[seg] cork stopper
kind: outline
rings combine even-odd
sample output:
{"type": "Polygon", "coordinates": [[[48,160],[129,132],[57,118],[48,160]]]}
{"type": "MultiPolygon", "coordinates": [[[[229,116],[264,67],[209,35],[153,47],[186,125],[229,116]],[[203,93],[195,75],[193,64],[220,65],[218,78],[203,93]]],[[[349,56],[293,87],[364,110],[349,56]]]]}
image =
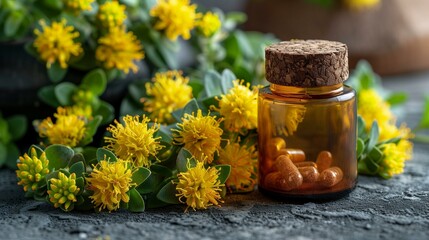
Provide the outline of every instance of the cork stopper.
{"type": "Polygon", "coordinates": [[[348,64],[348,53],[346,44],[338,42],[322,40],[294,40],[277,43],[269,46],[265,49],[266,65],[265,63],[266,73],[266,79],[272,83],[286,86],[305,87],[312,87],[329,86],[341,83],[347,79],[349,75],[348,64]]]}

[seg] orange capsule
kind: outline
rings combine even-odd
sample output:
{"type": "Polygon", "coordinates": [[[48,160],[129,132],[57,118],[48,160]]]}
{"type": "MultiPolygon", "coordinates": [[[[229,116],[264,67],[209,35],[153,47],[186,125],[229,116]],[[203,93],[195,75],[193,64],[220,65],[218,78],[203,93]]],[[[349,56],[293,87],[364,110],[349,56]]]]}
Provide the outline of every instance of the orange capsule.
{"type": "Polygon", "coordinates": [[[279,153],[281,149],[287,148],[286,147],[286,143],[284,139],[279,137],[275,137],[275,138],[270,139],[267,145],[266,154],[267,152],[268,157],[273,158],[271,159],[276,159],[276,157],[280,155],[279,153]]]}
{"type": "Polygon", "coordinates": [[[274,172],[278,172],[281,174],[282,180],[277,180],[277,182],[282,182],[282,188],[280,189],[287,191],[294,189],[298,187],[302,184],[303,180],[303,178],[296,166],[293,163],[288,156],[284,155],[280,155],[276,160],[273,167],[274,172]]]}
{"type": "Polygon", "coordinates": [[[302,183],[302,177],[298,172],[297,176],[296,174],[290,174],[287,176],[283,174],[280,172],[273,172],[268,174],[265,178],[265,179],[264,183],[267,188],[275,189],[283,191],[289,191],[298,188],[302,183]]]}
{"type": "Polygon", "coordinates": [[[300,149],[285,148],[287,149],[282,149],[279,151],[279,155],[288,155],[291,160],[295,163],[296,162],[302,162],[306,160],[305,152],[300,149]]]}
{"type": "Polygon", "coordinates": [[[338,167],[331,167],[327,169],[320,173],[319,180],[319,184],[325,187],[331,187],[339,183],[343,178],[343,174],[342,170],[338,167]]]}
{"type": "Polygon", "coordinates": [[[315,163],[311,161],[304,161],[302,162],[298,162],[294,163],[297,168],[306,167],[313,167],[317,169],[317,167],[316,163],[315,163]]]}
{"type": "Polygon", "coordinates": [[[317,169],[317,168],[310,166],[306,166],[308,167],[302,167],[298,168],[299,171],[303,178],[303,182],[306,183],[313,183],[317,182],[319,177],[319,173],[317,169]]]}
{"type": "Polygon", "coordinates": [[[320,172],[324,171],[324,170],[329,168],[332,164],[333,159],[332,158],[332,154],[328,151],[321,151],[318,155],[316,162],[317,167],[320,172]]]}

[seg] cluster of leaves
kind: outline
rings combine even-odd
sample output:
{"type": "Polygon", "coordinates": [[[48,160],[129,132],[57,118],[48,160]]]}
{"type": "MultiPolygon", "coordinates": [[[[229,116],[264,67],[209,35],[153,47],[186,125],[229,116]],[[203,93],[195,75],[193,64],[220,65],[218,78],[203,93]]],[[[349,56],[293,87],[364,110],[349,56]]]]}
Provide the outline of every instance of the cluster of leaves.
{"type": "MultiPolygon", "coordinates": [[[[387,140],[380,141],[380,127],[381,127],[377,121],[370,123],[365,123],[362,117],[358,116],[357,126],[358,128],[357,153],[358,165],[358,171],[360,174],[373,175],[378,175],[387,179],[393,177],[379,170],[385,157],[382,150],[383,145],[391,143],[398,144],[402,138],[398,136],[387,140]],[[368,131],[366,125],[366,124],[372,124],[368,131]]],[[[347,83],[355,89],[358,94],[362,91],[370,89],[374,89],[384,100],[391,108],[391,110],[397,114],[401,114],[402,110],[401,106],[405,103],[408,97],[406,93],[402,92],[392,92],[388,91],[382,86],[380,77],[374,73],[369,63],[365,61],[360,61],[347,83]]]]}
{"type": "Polygon", "coordinates": [[[27,118],[22,115],[15,115],[4,119],[0,111],[0,168],[4,165],[11,169],[16,169],[16,160],[19,155],[19,150],[15,143],[18,140],[24,136],[27,130],[27,118]]]}
{"type": "Polygon", "coordinates": [[[216,13],[222,21],[222,30],[210,38],[195,37],[192,42],[197,54],[196,59],[198,60],[197,69],[199,71],[193,74],[204,73],[209,70],[223,71],[225,69],[229,69],[235,73],[239,79],[244,79],[256,85],[265,82],[265,75],[264,64],[265,54],[264,50],[267,45],[279,41],[273,35],[258,33],[260,32],[246,32],[236,29],[237,25],[245,22],[247,18],[244,13],[236,12],[232,12],[225,14],[221,11],[217,9],[216,13]]]}
{"type": "Polygon", "coordinates": [[[51,85],[43,87],[38,91],[38,95],[41,100],[52,107],[67,106],[79,106],[83,108],[90,107],[93,116],[102,116],[101,126],[110,123],[114,117],[114,109],[108,102],[104,101],[99,98],[105,91],[108,80],[105,73],[102,69],[95,69],[86,74],[78,87],[76,84],[69,82],[63,82],[56,85],[51,85]]]}

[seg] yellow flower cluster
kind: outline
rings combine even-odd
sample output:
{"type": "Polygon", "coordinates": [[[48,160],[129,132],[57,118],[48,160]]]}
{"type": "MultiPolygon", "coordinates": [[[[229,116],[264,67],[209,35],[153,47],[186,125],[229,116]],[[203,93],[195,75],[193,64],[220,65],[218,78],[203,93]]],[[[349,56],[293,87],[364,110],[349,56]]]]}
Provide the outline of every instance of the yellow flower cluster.
{"type": "Polygon", "coordinates": [[[411,142],[406,140],[400,140],[398,144],[392,143],[384,144],[383,149],[384,159],[381,165],[380,173],[382,176],[386,175],[387,177],[391,177],[394,175],[402,173],[404,168],[404,162],[412,158],[412,150],[413,146],[411,142]]]}
{"type": "Polygon", "coordinates": [[[69,211],[73,209],[72,203],[77,202],[76,196],[80,190],[76,184],[76,174],[72,173],[68,178],[64,173],[60,172],[58,174],[58,178],[53,178],[49,180],[50,188],[47,192],[49,196],[49,201],[54,204],[55,209],[62,206],[65,211],[69,211]]]}
{"type": "Polygon", "coordinates": [[[96,208],[100,211],[107,208],[110,211],[117,210],[120,206],[121,201],[128,204],[130,198],[127,193],[135,184],[132,183],[132,172],[127,161],[119,159],[115,162],[110,162],[106,160],[102,160],[96,165],[88,178],[86,178],[90,190],[94,192],[90,197],[96,208]]]}
{"type": "Polygon", "coordinates": [[[75,12],[86,11],[86,10],[88,11],[92,10],[91,4],[95,1],[93,0],[63,0],[63,2],[67,9],[69,9],[75,12]]]}
{"type": "Polygon", "coordinates": [[[85,119],[81,116],[75,114],[69,109],[58,107],[57,111],[54,115],[56,121],[54,124],[50,117],[43,120],[38,126],[38,131],[41,138],[47,138],[50,144],[60,144],[65,145],[70,147],[74,147],[78,146],[79,142],[84,138],[86,129],[85,124],[85,119]]]}
{"type": "Polygon", "coordinates": [[[49,169],[48,166],[49,162],[46,156],[43,152],[39,158],[37,155],[36,148],[32,148],[30,153],[31,157],[26,154],[25,152],[24,156],[20,156],[17,164],[18,170],[16,170],[16,174],[19,180],[18,185],[22,185],[25,192],[26,191],[30,190],[35,191],[37,188],[37,184],[45,175],[49,173],[49,169]]]}
{"type": "Polygon", "coordinates": [[[98,41],[99,45],[96,50],[96,59],[104,64],[104,66],[108,69],[116,68],[125,72],[128,73],[130,69],[134,72],[138,72],[138,68],[134,61],[138,61],[144,58],[144,54],[140,42],[132,32],[126,32],[125,27],[114,27],[109,30],[108,34],[99,38],[98,41]]]}
{"type": "Polygon", "coordinates": [[[139,116],[130,116],[128,115],[123,118],[124,125],[115,120],[116,126],[112,125],[107,129],[112,135],[112,137],[105,137],[105,141],[109,144],[107,148],[113,151],[119,158],[127,160],[131,159],[136,167],[148,167],[152,164],[148,157],[155,157],[159,150],[163,148],[159,141],[161,137],[153,137],[159,128],[159,124],[153,124],[150,128],[148,125],[150,119],[143,115],[141,122],[139,116]]]}
{"type": "Polygon", "coordinates": [[[217,152],[220,146],[222,132],[224,131],[219,127],[221,120],[216,120],[216,117],[212,116],[203,116],[201,109],[199,109],[196,116],[192,112],[192,115],[186,113],[182,123],[178,123],[177,125],[179,129],[175,129],[174,139],[175,143],[180,145],[184,144],[184,147],[199,161],[210,163],[214,160],[214,153],[217,152]]]}
{"type": "Polygon", "coordinates": [[[103,26],[109,28],[120,26],[122,25],[127,17],[126,12],[125,14],[126,7],[127,6],[123,5],[116,1],[108,1],[101,5],[100,6],[97,16],[98,19],[103,26]]]}
{"type": "Polygon", "coordinates": [[[178,181],[176,189],[178,193],[176,195],[179,199],[180,202],[185,203],[194,210],[199,209],[205,209],[210,206],[214,205],[217,206],[221,202],[222,202],[220,194],[222,190],[221,188],[225,184],[221,184],[218,178],[219,172],[216,168],[210,167],[206,169],[203,162],[197,162],[197,165],[194,167],[187,170],[189,171],[178,173],[178,181]]]}
{"type": "Polygon", "coordinates": [[[71,56],[76,56],[80,55],[83,51],[80,43],[75,43],[74,40],[75,38],[79,37],[79,32],[75,31],[73,26],[66,26],[66,20],[63,19],[61,22],[53,22],[51,26],[47,26],[45,21],[41,20],[40,24],[42,27],[42,31],[36,29],[34,32],[37,37],[34,42],[34,45],[40,55],[40,58],[46,62],[48,68],[57,61],[60,64],[61,68],[67,68],[67,64],[71,56]]]}
{"type": "Polygon", "coordinates": [[[238,132],[243,128],[248,129],[253,129],[257,127],[257,114],[258,110],[257,105],[257,96],[258,98],[257,88],[254,88],[254,91],[250,90],[250,83],[243,85],[244,81],[236,80],[233,82],[233,86],[227,94],[221,96],[220,101],[218,98],[219,104],[219,109],[214,109],[220,112],[224,119],[225,128],[229,130],[229,131],[238,132]]]}
{"type": "Polygon", "coordinates": [[[195,12],[197,7],[195,4],[190,4],[190,0],[158,0],[157,5],[151,9],[150,14],[152,17],[156,18],[154,28],[158,30],[163,30],[168,39],[175,41],[180,35],[186,40],[190,38],[190,32],[196,25],[197,20],[201,17],[201,14],[195,12]]]}
{"type": "Polygon", "coordinates": [[[154,78],[152,79],[153,83],[146,83],[145,87],[148,98],[141,99],[144,104],[144,110],[150,113],[150,118],[159,120],[162,123],[172,123],[174,120],[171,113],[176,110],[184,107],[192,98],[192,87],[188,85],[189,78],[183,77],[181,71],[168,71],[164,73],[156,73],[154,78]]]}
{"type": "Polygon", "coordinates": [[[253,189],[253,187],[256,182],[256,173],[257,155],[254,146],[248,147],[242,146],[238,143],[233,143],[226,145],[226,147],[220,150],[219,155],[219,163],[229,165],[231,166],[231,172],[229,177],[226,182],[227,187],[234,188],[239,191],[251,188],[253,189]]]}
{"type": "Polygon", "coordinates": [[[391,111],[388,103],[384,101],[378,93],[373,89],[364,89],[359,92],[358,97],[358,114],[362,117],[366,124],[367,132],[371,127],[372,121],[377,121],[380,131],[380,141],[398,137],[405,138],[410,138],[410,131],[407,127],[403,126],[399,128],[395,126],[396,121],[395,117],[391,111]]]}
{"type": "Polygon", "coordinates": [[[374,6],[379,4],[380,2],[380,0],[343,0],[344,4],[351,9],[359,10],[367,8],[374,7],[374,6]]]}
{"type": "Polygon", "coordinates": [[[218,15],[211,12],[207,12],[197,23],[197,27],[200,32],[201,32],[203,36],[208,37],[209,37],[216,33],[221,27],[221,22],[218,15]]]}

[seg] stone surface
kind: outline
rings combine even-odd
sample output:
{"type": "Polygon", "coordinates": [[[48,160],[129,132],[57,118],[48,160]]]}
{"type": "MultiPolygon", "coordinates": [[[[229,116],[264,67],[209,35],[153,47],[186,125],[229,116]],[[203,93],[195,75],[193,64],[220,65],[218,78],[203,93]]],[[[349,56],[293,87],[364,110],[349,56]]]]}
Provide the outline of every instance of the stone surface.
{"type": "MultiPolygon", "coordinates": [[[[203,239],[294,239],[298,240],[313,239],[429,239],[429,145],[415,144],[414,159],[406,164],[405,173],[389,180],[360,176],[357,188],[347,197],[336,201],[320,203],[293,204],[271,200],[256,192],[245,195],[230,195],[222,208],[213,208],[203,211],[184,213],[184,206],[174,206],[149,210],[144,213],[136,214],[123,211],[112,213],[90,213],[80,212],[64,213],[46,204],[25,199],[23,192],[17,185],[14,173],[4,169],[0,170],[0,239],[64,239],[203,239]]],[[[429,89],[429,73],[425,73],[385,80],[385,85],[390,89],[406,91],[410,93],[410,100],[405,107],[408,111],[406,120],[410,126],[414,126],[419,118],[422,105],[422,94],[429,89]]]]}

